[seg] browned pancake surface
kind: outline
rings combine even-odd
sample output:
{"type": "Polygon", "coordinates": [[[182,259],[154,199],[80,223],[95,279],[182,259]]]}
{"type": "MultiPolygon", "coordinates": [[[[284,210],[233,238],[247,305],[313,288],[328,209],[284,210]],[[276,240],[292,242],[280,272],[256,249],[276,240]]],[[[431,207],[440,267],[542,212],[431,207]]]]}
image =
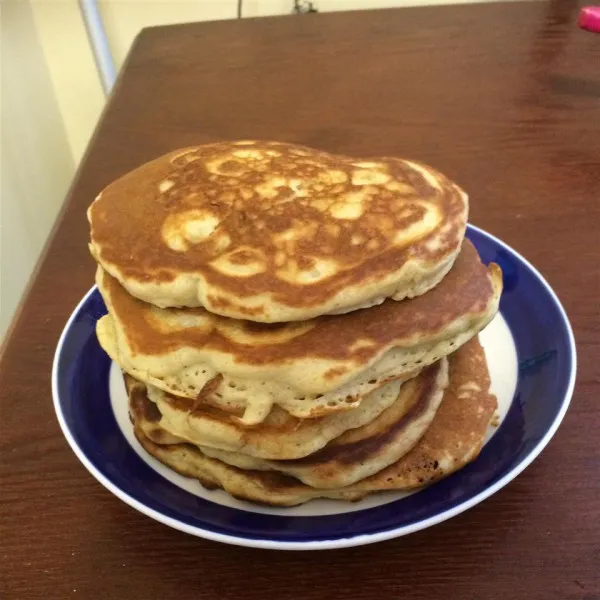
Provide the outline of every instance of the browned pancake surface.
{"type": "Polygon", "coordinates": [[[360,159],[336,155],[300,146],[275,142],[226,142],[178,150],[139,167],[106,187],[89,211],[93,252],[102,265],[121,280],[170,285],[180,275],[198,276],[209,293],[202,304],[221,314],[260,321],[282,320],[271,314],[264,301],[254,306],[243,299],[267,293],[278,306],[301,309],[320,306],[346,289],[382,280],[392,272],[399,272],[408,261],[415,261],[425,271],[437,269],[457,252],[464,234],[467,214],[467,198],[460,188],[432,168],[395,158],[360,159]]]}

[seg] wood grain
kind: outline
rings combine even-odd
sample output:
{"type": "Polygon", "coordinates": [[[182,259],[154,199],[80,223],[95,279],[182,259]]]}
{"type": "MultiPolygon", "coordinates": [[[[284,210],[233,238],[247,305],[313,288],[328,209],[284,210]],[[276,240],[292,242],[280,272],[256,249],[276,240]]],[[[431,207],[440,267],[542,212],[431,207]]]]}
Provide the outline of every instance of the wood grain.
{"type": "Polygon", "coordinates": [[[600,138],[600,37],[576,29],[577,4],[568,1],[393,10],[196,24],[145,30],[138,38],[88,150],[3,353],[0,365],[0,511],[0,597],[4,600],[95,598],[305,599],[367,598],[589,600],[600,598],[600,324],[599,320],[600,138]],[[572,405],[558,434],[541,457],[519,478],[483,504],[446,523],[414,535],[378,545],[328,553],[280,553],[229,547],[187,536],[143,517],[104,490],[80,465],[62,437],[53,412],[50,389],[50,368],[56,341],[71,310],[93,281],[93,264],[87,253],[86,206],[109,181],[140,163],[179,146],[228,138],[275,138],[357,155],[395,154],[428,161],[461,183],[471,193],[471,220],[514,246],[544,273],[564,303],[575,329],[579,352],[579,376],[572,405]]]}

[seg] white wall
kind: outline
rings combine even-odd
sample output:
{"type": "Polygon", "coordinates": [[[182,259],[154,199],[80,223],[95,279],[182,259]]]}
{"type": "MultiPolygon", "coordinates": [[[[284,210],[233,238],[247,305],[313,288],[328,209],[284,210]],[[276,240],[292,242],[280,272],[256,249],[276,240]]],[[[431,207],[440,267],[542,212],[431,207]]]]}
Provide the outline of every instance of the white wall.
{"type": "Polygon", "coordinates": [[[235,18],[237,13],[237,0],[99,0],[99,5],[110,48],[117,67],[121,66],[134,39],[142,28],[153,26],[189,22],[228,19],[235,18]]]}
{"type": "Polygon", "coordinates": [[[65,127],[55,94],[30,4],[26,2],[8,1],[2,3],[0,19],[1,114],[0,235],[0,340],[8,326],[66,192],[74,170],[74,160],[70,149],[65,127]]]}
{"type": "Polygon", "coordinates": [[[76,165],[82,157],[105,102],[105,98],[100,81],[84,23],[77,0],[33,0],[31,4],[40,46],[42,46],[45,60],[60,113],[62,117],[71,153],[76,165]]]}

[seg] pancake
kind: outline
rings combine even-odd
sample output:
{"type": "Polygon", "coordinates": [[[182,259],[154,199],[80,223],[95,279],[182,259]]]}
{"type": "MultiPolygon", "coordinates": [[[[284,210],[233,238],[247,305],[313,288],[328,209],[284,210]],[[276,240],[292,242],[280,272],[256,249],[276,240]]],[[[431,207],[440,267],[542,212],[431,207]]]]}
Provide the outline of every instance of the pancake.
{"type": "Polygon", "coordinates": [[[126,376],[126,385],[129,393],[132,410],[136,410],[145,417],[139,419],[147,424],[143,431],[156,443],[173,443],[184,441],[231,451],[243,451],[249,455],[262,458],[290,459],[303,457],[315,452],[345,432],[371,422],[398,400],[399,396],[407,396],[401,390],[401,382],[391,382],[368,394],[356,409],[309,419],[298,419],[275,405],[261,424],[249,426],[244,425],[238,415],[226,412],[202,402],[173,396],[126,376]],[[169,442],[164,441],[167,434],[171,436],[169,442]]]}
{"type": "Polygon", "coordinates": [[[134,428],[135,437],[147,453],[181,475],[196,479],[208,490],[223,489],[235,498],[269,506],[294,506],[318,497],[342,500],[355,501],[364,497],[369,493],[361,491],[316,490],[307,486],[296,479],[281,474],[262,471],[244,471],[228,465],[218,460],[207,457],[196,447],[190,444],[158,445],[145,436],[141,428],[135,423],[134,428]]]}
{"type": "Polygon", "coordinates": [[[262,421],[275,403],[298,418],[310,418],[356,407],[365,395],[391,380],[409,378],[417,370],[452,352],[479,332],[496,314],[502,286],[501,271],[497,265],[483,266],[472,244],[466,240],[453,268],[437,287],[417,298],[399,302],[388,300],[377,306],[342,315],[319,317],[309,321],[276,325],[259,324],[220,317],[201,309],[160,309],[131,297],[118,282],[99,267],[97,283],[110,313],[97,323],[97,333],[101,346],[123,370],[138,379],[177,396],[195,398],[228,411],[244,411],[243,421],[248,424],[262,421]]]}
{"type": "MultiPolygon", "coordinates": [[[[448,361],[444,358],[434,365],[426,368],[418,376],[403,384],[399,393],[393,403],[376,417],[365,424],[347,431],[310,455],[296,460],[266,460],[256,457],[255,448],[246,443],[246,437],[238,438],[239,451],[235,452],[219,449],[225,445],[213,435],[209,440],[215,447],[206,446],[206,436],[199,436],[195,430],[189,435],[190,428],[171,427],[167,419],[151,420],[146,415],[153,415],[152,403],[147,397],[140,394],[130,394],[130,412],[137,415],[135,419],[149,439],[158,443],[165,443],[165,431],[170,443],[186,441],[194,444],[207,456],[246,470],[261,470],[276,471],[291,475],[310,486],[320,488],[335,488],[348,486],[377,472],[397,461],[415,446],[430,424],[439,406],[448,383],[448,361]]],[[[282,434],[276,458],[282,458],[281,454],[297,453],[291,432],[289,440],[282,434]]],[[[271,432],[262,424],[255,429],[254,435],[268,437],[271,432]]],[[[154,416],[161,415],[160,410],[154,416]]]]}
{"type": "Polygon", "coordinates": [[[449,383],[440,406],[430,426],[416,446],[398,461],[377,473],[346,487],[333,489],[318,489],[304,484],[293,477],[276,472],[240,469],[205,455],[195,446],[187,443],[168,445],[156,444],[146,437],[134,416],[136,437],[148,453],[183,475],[196,478],[208,489],[222,488],[237,498],[275,506],[294,506],[316,498],[330,498],[348,500],[357,500],[373,492],[389,490],[408,491],[424,487],[456,471],[476,458],[481,449],[488,426],[497,406],[496,398],[489,392],[490,381],[484,351],[475,338],[449,357],[449,383]]]}
{"type": "Polygon", "coordinates": [[[103,190],[88,210],[91,233],[90,249],[96,260],[134,296],[160,307],[204,307],[211,312],[229,317],[268,323],[309,319],[324,314],[344,313],[380,303],[386,298],[400,299],[421,295],[439,283],[454,263],[464,236],[468,211],[467,195],[455,184],[429,166],[396,158],[351,158],[286,143],[245,141],[191,147],[167,154],[128,173],[103,190]]]}

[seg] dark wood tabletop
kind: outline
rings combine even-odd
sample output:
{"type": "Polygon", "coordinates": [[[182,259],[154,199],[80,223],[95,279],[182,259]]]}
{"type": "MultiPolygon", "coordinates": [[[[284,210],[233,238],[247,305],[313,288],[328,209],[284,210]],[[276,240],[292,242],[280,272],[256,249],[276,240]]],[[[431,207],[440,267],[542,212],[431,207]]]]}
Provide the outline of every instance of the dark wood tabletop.
{"type": "Polygon", "coordinates": [[[539,2],[387,10],[195,24],[145,30],[137,39],[75,179],[65,205],[4,348],[0,366],[0,508],[0,597],[4,600],[83,598],[90,599],[304,599],[369,598],[583,600],[600,599],[600,128],[600,37],[577,29],[577,3],[539,2]],[[296,142],[350,154],[407,156],[431,163],[467,188],[471,199],[471,221],[507,241],[542,271],[561,299],[574,325],[579,354],[578,378],[572,404],[560,429],[544,453],[515,481],[476,508],[431,529],[382,544],[322,553],[273,552],[227,546],[186,535],[151,520],[110,495],[79,463],[62,436],[53,411],[49,373],[57,339],[72,309],[93,283],[94,265],[87,252],[86,207],[109,181],[151,158],[185,145],[233,138],[265,138],[296,142]]]}

